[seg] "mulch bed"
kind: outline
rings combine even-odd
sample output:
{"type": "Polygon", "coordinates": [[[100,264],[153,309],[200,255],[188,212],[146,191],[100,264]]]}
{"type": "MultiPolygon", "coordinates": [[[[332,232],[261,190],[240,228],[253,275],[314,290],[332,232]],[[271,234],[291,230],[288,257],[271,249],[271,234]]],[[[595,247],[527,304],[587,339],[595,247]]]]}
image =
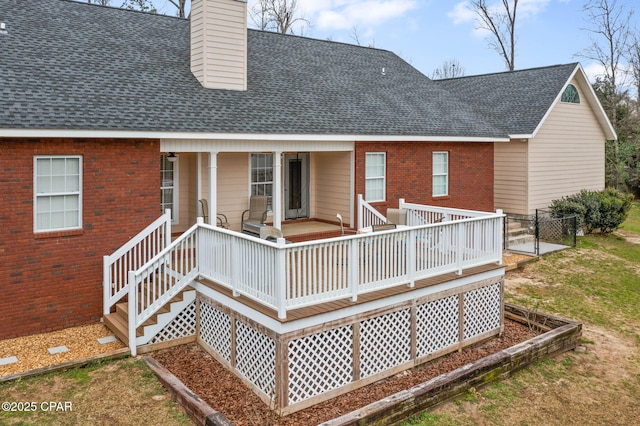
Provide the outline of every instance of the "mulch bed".
{"type": "Polygon", "coordinates": [[[526,326],[510,320],[505,320],[505,330],[502,336],[445,356],[385,379],[284,417],[277,416],[238,378],[215,360],[195,343],[179,346],[154,353],[153,357],[181,380],[184,384],[213,408],[223,414],[236,426],[255,425],[279,425],[283,426],[306,425],[315,425],[355,410],[405,389],[410,388],[445,373],[529,339],[537,335],[526,326]]]}

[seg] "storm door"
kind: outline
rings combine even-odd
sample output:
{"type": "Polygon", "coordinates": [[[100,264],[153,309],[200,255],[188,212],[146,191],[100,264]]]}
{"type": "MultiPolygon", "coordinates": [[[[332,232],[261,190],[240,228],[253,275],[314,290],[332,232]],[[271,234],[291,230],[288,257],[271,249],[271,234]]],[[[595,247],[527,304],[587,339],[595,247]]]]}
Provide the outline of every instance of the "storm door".
{"type": "Polygon", "coordinates": [[[309,217],[309,153],[296,153],[292,154],[285,154],[284,159],[284,197],[285,219],[305,218],[309,217]]]}

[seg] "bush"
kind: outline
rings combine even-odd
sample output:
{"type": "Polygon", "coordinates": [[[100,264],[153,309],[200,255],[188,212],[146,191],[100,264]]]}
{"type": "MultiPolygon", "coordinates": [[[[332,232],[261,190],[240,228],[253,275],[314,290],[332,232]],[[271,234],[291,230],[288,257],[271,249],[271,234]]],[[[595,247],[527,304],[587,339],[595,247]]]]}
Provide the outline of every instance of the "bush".
{"type": "Polygon", "coordinates": [[[634,197],[630,194],[625,194],[613,188],[608,188],[600,192],[584,190],[577,194],[570,195],[559,200],[553,200],[550,206],[550,209],[554,216],[559,216],[576,215],[578,229],[583,228],[588,234],[598,229],[603,233],[610,233],[616,230],[625,220],[630,210],[632,203],[634,197]]]}

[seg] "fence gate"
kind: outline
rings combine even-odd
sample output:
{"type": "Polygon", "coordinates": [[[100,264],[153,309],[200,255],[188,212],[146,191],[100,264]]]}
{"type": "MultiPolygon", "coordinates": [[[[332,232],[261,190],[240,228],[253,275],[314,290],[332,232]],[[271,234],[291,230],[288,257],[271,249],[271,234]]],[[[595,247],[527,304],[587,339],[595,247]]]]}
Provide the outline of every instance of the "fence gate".
{"type": "Polygon", "coordinates": [[[505,218],[504,235],[504,246],[505,250],[527,253],[538,255],[560,250],[569,247],[576,247],[576,216],[554,217],[550,211],[537,209],[535,215],[525,215],[507,214],[505,218]]]}

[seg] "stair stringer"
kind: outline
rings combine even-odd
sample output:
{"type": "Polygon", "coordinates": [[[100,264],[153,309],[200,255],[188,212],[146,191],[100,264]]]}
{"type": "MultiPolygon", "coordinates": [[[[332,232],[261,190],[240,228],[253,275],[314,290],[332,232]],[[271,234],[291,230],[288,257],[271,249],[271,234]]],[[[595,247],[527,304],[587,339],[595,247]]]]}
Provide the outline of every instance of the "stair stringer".
{"type": "Polygon", "coordinates": [[[162,313],[157,315],[156,323],[144,326],[142,335],[136,338],[136,346],[144,345],[148,343],[166,326],[186,309],[196,298],[196,290],[183,291],[181,302],[179,301],[169,303],[169,312],[162,313]]]}

